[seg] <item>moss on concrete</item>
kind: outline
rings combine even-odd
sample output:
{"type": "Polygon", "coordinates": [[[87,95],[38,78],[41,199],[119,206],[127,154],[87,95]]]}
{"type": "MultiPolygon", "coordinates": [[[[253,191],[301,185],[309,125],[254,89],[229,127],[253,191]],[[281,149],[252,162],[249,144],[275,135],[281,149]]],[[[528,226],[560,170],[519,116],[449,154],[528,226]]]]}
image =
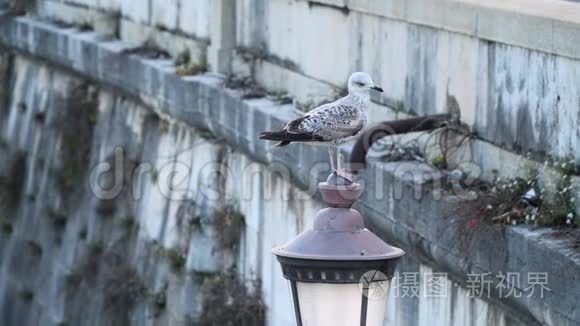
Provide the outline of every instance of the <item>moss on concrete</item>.
{"type": "Polygon", "coordinates": [[[94,127],[98,110],[97,92],[90,84],[82,84],[75,88],[70,95],[61,116],[61,126],[66,126],[65,128],[61,128],[62,134],[61,157],[60,158],[61,166],[57,173],[57,178],[59,189],[66,194],[73,192],[79,186],[89,167],[90,159],[90,153],[92,142],[94,127]]]}
{"type": "Polygon", "coordinates": [[[195,63],[191,61],[191,55],[189,50],[185,50],[177,56],[174,62],[176,66],[175,74],[178,76],[186,76],[195,75],[207,72],[209,70],[209,66],[207,61],[207,57],[204,55],[199,58],[199,62],[195,63]]]}
{"type": "Polygon", "coordinates": [[[35,295],[33,290],[26,288],[24,289],[22,289],[19,294],[23,301],[29,303],[33,300],[35,295]]]}
{"type": "Polygon", "coordinates": [[[44,251],[42,247],[38,242],[31,240],[29,241],[27,241],[26,244],[27,249],[32,256],[37,257],[41,257],[44,251]]]}
{"type": "Polygon", "coordinates": [[[155,317],[157,317],[163,313],[166,309],[167,305],[167,298],[166,289],[164,286],[163,288],[156,292],[151,293],[150,295],[151,305],[152,305],[155,317]]]}
{"type": "Polygon", "coordinates": [[[67,213],[64,209],[60,208],[50,208],[48,211],[48,215],[53,225],[58,228],[63,228],[66,226],[68,219],[67,213]]]}
{"type": "Polygon", "coordinates": [[[81,240],[86,240],[87,238],[88,232],[86,228],[81,228],[83,229],[79,230],[78,234],[78,238],[81,240]]]}
{"type": "Polygon", "coordinates": [[[227,205],[223,207],[215,210],[211,219],[211,223],[216,233],[217,239],[220,249],[235,249],[239,244],[245,224],[245,217],[232,205],[227,205]]]}
{"type": "Polygon", "coordinates": [[[4,222],[3,224],[2,222],[2,233],[7,236],[9,236],[11,235],[13,231],[13,227],[12,223],[8,222],[4,222]]]}
{"type": "Polygon", "coordinates": [[[128,314],[134,306],[145,298],[147,293],[147,289],[144,284],[140,276],[136,270],[125,263],[123,263],[117,266],[113,266],[107,273],[103,281],[104,297],[104,307],[114,320],[127,321],[128,314]]]}
{"type": "Polygon", "coordinates": [[[159,256],[166,259],[173,272],[178,273],[182,272],[185,266],[187,258],[183,250],[179,248],[162,248],[160,247],[158,251],[159,256]]]}
{"type": "Polygon", "coordinates": [[[22,152],[18,152],[13,155],[8,171],[4,175],[0,175],[0,206],[9,210],[15,209],[21,201],[23,190],[25,185],[26,171],[27,166],[26,153],[22,152]]]}
{"type": "Polygon", "coordinates": [[[234,272],[229,274],[218,274],[212,277],[205,278],[202,288],[202,313],[199,319],[195,325],[203,326],[224,325],[231,325],[260,326],[265,325],[265,318],[266,306],[263,301],[260,290],[260,281],[244,280],[237,278],[234,272]]]}

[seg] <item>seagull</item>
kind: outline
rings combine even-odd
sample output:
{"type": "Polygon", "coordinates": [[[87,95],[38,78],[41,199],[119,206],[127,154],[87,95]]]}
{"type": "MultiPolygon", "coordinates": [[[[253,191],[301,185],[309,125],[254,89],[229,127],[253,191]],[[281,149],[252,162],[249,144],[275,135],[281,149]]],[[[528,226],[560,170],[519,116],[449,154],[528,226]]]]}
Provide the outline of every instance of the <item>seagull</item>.
{"type": "Polygon", "coordinates": [[[348,95],[330,103],[324,104],[312,110],[300,117],[287,123],[281,131],[267,131],[259,133],[260,139],[279,141],[273,147],[281,147],[286,146],[294,142],[314,144],[328,144],[328,152],[332,171],[350,181],[352,177],[341,167],[342,155],[338,149],[337,156],[337,170],[333,161],[333,148],[341,144],[354,139],[361,134],[367,124],[368,116],[368,108],[370,101],[370,90],[383,92],[382,88],[374,83],[369,74],[362,72],[355,72],[348,78],[348,95]]]}

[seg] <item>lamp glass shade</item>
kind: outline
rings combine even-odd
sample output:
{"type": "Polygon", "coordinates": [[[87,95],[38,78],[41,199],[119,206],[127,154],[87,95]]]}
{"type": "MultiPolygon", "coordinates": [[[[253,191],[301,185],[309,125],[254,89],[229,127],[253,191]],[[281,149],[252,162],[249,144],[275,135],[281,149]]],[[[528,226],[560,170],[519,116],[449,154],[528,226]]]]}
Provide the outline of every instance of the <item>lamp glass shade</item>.
{"type": "Polygon", "coordinates": [[[389,281],[381,281],[369,286],[371,293],[367,295],[366,305],[363,305],[363,289],[360,283],[334,284],[296,282],[297,293],[300,310],[301,325],[306,326],[318,326],[322,325],[345,326],[361,325],[361,315],[365,313],[365,326],[381,326],[384,322],[387,297],[387,293],[389,285],[389,281]],[[371,295],[374,287],[380,288],[383,293],[380,295],[371,295]]]}

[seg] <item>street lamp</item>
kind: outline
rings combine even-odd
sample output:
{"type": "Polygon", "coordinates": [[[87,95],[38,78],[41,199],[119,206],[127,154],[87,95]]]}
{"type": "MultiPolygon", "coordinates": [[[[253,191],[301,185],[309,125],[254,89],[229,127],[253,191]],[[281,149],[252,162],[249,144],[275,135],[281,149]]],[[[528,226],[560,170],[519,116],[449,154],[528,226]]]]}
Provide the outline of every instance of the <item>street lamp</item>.
{"type": "Polygon", "coordinates": [[[321,210],[316,217],[313,228],[302,233],[285,245],[274,249],[273,253],[281,264],[284,277],[289,280],[290,284],[297,326],[357,326],[376,326],[383,325],[389,283],[392,278],[398,259],[405,254],[401,249],[389,245],[365,228],[363,219],[359,212],[350,208],[362,191],[360,184],[352,183],[333,173],[326,182],[320,183],[318,187],[324,201],[329,207],[321,210]]]}

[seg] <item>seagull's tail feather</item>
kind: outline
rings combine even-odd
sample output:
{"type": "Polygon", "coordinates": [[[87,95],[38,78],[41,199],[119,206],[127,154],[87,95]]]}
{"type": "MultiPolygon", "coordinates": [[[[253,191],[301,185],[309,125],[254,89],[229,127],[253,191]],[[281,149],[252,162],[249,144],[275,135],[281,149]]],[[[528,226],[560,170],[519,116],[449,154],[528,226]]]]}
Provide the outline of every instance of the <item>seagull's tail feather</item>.
{"type": "Polygon", "coordinates": [[[293,142],[301,142],[324,141],[321,137],[314,135],[311,133],[290,133],[286,130],[267,132],[262,132],[258,135],[260,139],[269,140],[280,141],[273,146],[275,147],[282,147],[287,145],[293,142]]]}
{"type": "Polygon", "coordinates": [[[273,147],[281,147],[289,145],[291,142],[292,141],[285,140],[283,141],[281,141],[273,145],[273,147]]]}

